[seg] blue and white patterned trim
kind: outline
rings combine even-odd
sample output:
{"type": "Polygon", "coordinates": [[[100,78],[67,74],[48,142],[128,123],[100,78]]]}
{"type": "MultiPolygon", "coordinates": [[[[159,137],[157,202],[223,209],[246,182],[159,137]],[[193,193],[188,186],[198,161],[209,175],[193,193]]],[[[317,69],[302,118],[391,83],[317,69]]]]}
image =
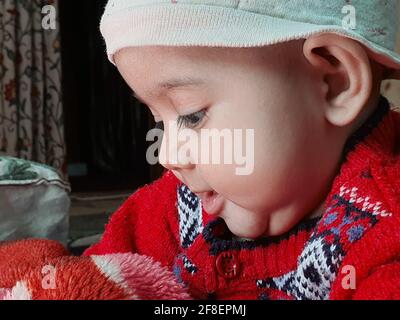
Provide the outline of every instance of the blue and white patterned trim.
{"type": "Polygon", "coordinates": [[[283,291],[295,299],[303,300],[307,299],[314,300],[325,300],[329,298],[332,285],[336,278],[341,264],[346,254],[345,244],[350,245],[361,239],[371,227],[378,223],[379,219],[391,216],[391,213],[383,209],[381,202],[370,201],[370,197],[364,197],[359,194],[357,187],[347,187],[343,185],[340,189],[340,194],[332,196],[332,202],[328,207],[323,217],[317,226],[298,259],[297,268],[281,276],[258,280],[256,282],[257,287],[262,288],[277,289],[283,291]]]}
{"type": "Polygon", "coordinates": [[[325,241],[323,236],[312,237],[304,249],[298,261],[298,268],[280,277],[271,278],[263,280],[257,280],[256,284],[260,288],[264,288],[277,289],[286,293],[298,300],[325,300],[329,298],[330,291],[332,282],[335,280],[338,269],[343,257],[341,253],[342,249],[336,244],[330,244],[325,241]]]}
{"type": "Polygon", "coordinates": [[[183,248],[187,248],[191,246],[198,235],[202,233],[203,229],[202,214],[202,208],[200,200],[186,185],[181,185],[177,191],[177,198],[179,218],[179,228],[181,245],[183,248]]]}
{"type": "Polygon", "coordinates": [[[379,215],[383,217],[392,216],[392,213],[385,210],[381,210],[382,204],[382,202],[370,202],[370,197],[363,197],[358,195],[358,188],[355,187],[351,188],[347,188],[343,185],[340,189],[340,197],[343,197],[347,195],[349,198],[350,196],[349,203],[355,203],[357,204],[362,203],[362,211],[371,211],[372,209],[372,215],[379,215]]]}
{"type": "Polygon", "coordinates": [[[198,269],[193,262],[192,262],[185,256],[182,257],[183,265],[186,271],[193,275],[198,271],[198,269]]]}

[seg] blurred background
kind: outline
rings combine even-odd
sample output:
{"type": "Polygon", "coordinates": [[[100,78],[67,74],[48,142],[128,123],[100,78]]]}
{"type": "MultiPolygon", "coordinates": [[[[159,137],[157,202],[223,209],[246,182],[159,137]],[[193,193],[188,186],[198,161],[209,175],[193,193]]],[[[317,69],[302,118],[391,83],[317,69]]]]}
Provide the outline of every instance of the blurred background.
{"type": "MultiPolygon", "coordinates": [[[[129,195],[140,186],[156,179],[162,174],[162,168],[158,165],[150,167],[145,158],[147,148],[146,135],[149,129],[154,127],[153,118],[144,106],[133,97],[131,91],[122,79],[116,69],[106,58],[105,47],[99,32],[99,22],[106,0],[0,0],[0,156],[9,156],[51,166],[70,187],[67,191],[71,202],[68,215],[69,225],[69,243],[88,236],[99,236],[108,218],[129,195]],[[47,4],[56,9],[56,24],[47,30],[42,25],[43,19],[50,11],[41,12],[47,4]]],[[[2,176],[0,168],[0,181],[2,176]]]]}
{"type": "MultiPolygon", "coordinates": [[[[104,45],[98,27],[106,0],[0,0],[0,156],[9,156],[51,166],[70,187],[67,191],[71,204],[68,209],[68,244],[77,251],[98,240],[111,213],[115,211],[132,192],[142,185],[158,178],[162,173],[161,166],[150,166],[147,162],[145,156],[148,145],[145,138],[148,130],[154,126],[153,120],[146,108],[137,101],[115,68],[107,59],[104,45]],[[44,14],[42,10],[47,4],[56,9],[56,25],[47,31],[42,25],[44,14]]],[[[392,102],[400,106],[400,86],[398,82],[384,82],[382,91],[392,102]]]]}

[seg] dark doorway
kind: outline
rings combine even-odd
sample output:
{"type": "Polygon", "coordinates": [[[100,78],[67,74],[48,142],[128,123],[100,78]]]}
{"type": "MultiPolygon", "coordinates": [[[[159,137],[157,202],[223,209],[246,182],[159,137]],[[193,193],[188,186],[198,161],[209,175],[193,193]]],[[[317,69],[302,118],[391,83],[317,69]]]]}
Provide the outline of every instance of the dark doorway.
{"type": "Polygon", "coordinates": [[[99,23],[107,0],[82,0],[78,2],[69,0],[60,0],[59,14],[60,18],[63,77],[63,99],[65,111],[65,126],[70,180],[73,192],[102,191],[133,189],[158,177],[161,173],[160,166],[150,166],[146,160],[146,150],[149,144],[146,140],[146,135],[148,131],[154,124],[147,109],[143,106],[133,97],[130,89],[125,83],[115,67],[107,60],[105,48],[99,29],[99,23]]]}

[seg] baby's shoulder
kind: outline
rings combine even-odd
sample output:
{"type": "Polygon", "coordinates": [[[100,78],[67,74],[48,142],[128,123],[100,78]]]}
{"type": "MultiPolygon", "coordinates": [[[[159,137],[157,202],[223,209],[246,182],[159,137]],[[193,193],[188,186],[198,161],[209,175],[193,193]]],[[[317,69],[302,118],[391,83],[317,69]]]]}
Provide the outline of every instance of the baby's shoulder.
{"type": "Polygon", "coordinates": [[[133,193],[127,201],[128,202],[140,202],[142,206],[142,204],[146,202],[153,203],[163,203],[164,205],[168,203],[168,200],[172,201],[176,201],[176,193],[178,187],[181,183],[172,172],[169,170],[164,172],[162,176],[156,180],[141,187],[133,193]]]}

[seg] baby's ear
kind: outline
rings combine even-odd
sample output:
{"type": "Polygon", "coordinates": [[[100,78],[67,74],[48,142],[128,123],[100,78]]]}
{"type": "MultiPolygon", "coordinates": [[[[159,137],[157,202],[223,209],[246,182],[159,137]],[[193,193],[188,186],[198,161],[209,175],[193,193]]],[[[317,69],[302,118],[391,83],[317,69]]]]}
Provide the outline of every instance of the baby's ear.
{"type": "Polygon", "coordinates": [[[306,59],[316,72],[318,76],[318,80],[325,99],[325,115],[327,120],[334,125],[339,126],[346,126],[353,122],[367,104],[371,95],[373,87],[373,76],[369,58],[363,46],[356,41],[336,34],[325,33],[308,38],[304,43],[303,52],[306,59]]]}

